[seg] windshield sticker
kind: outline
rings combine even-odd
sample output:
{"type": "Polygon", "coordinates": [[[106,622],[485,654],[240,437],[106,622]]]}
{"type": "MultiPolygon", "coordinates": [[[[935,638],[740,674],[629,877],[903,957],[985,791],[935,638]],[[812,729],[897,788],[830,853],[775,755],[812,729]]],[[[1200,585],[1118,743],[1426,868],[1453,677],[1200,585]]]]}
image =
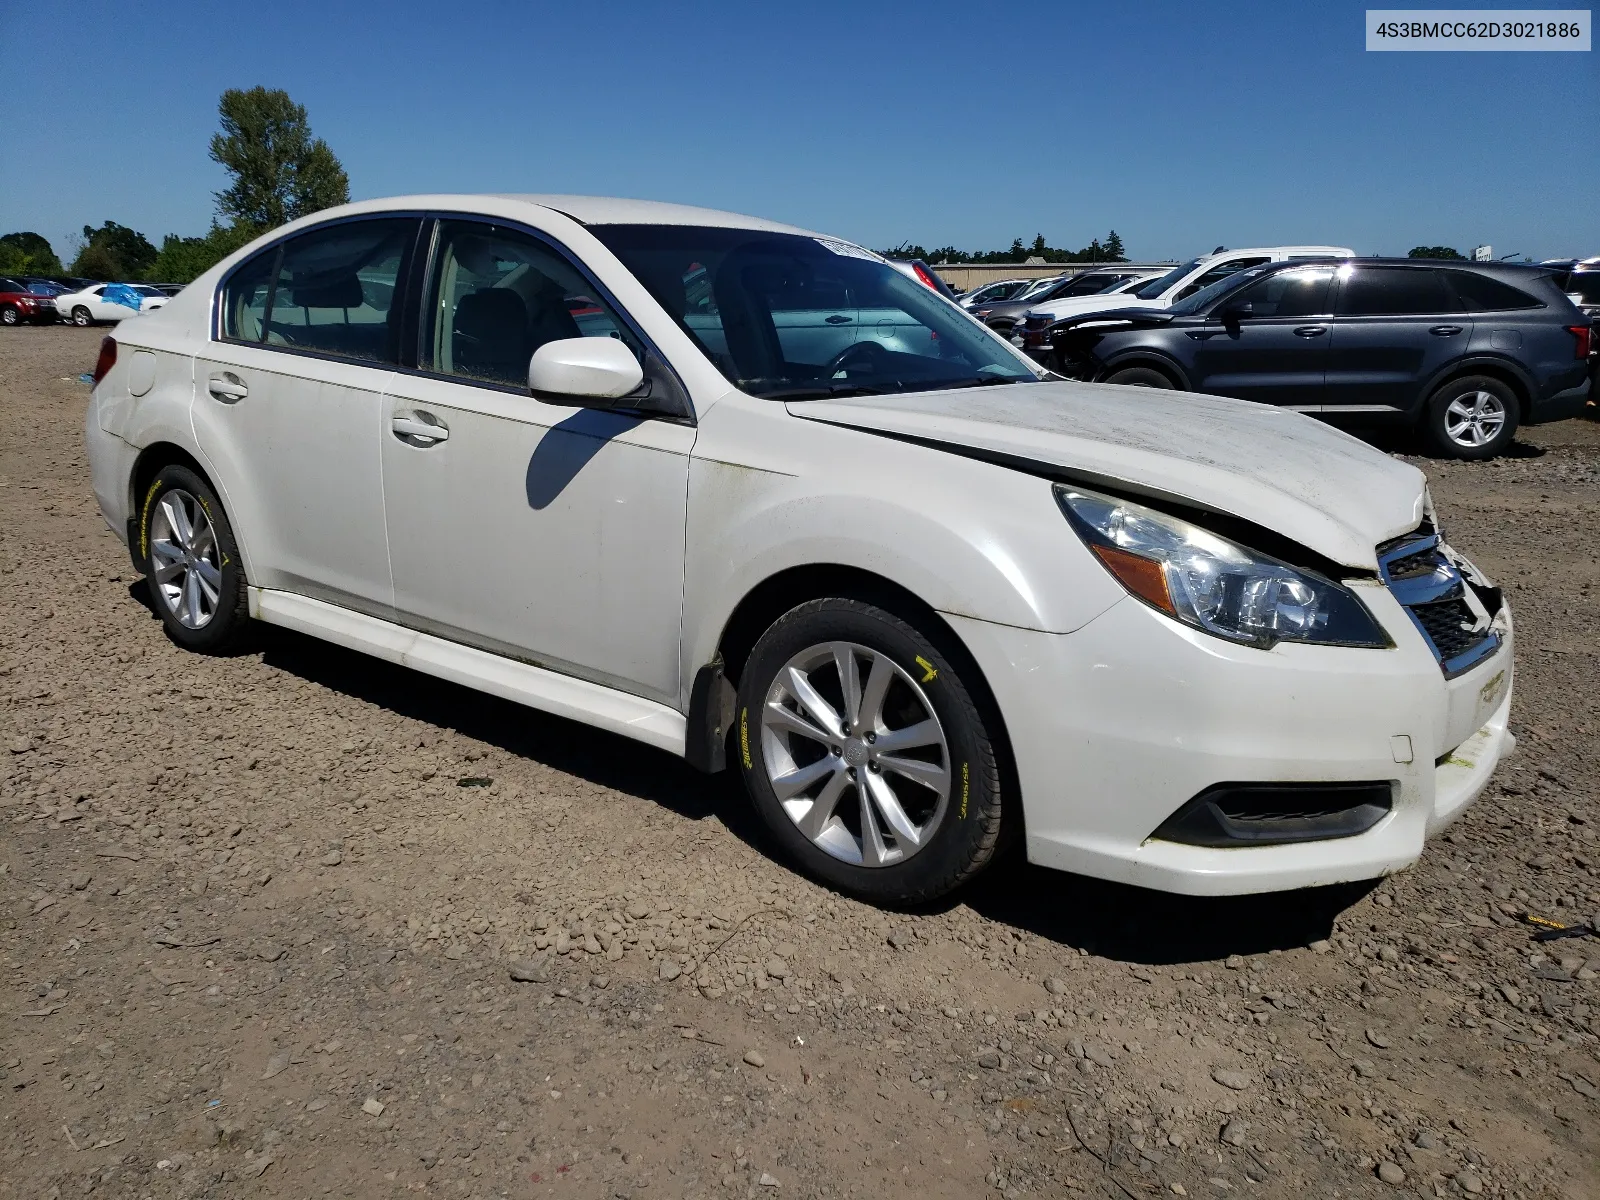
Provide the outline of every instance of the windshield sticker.
{"type": "Polygon", "coordinates": [[[861,247],[845,242],[832,239],[818,237],[813,239],[820,245],[837,255],[881,263],[886,261],[880,256],[861,247]]]}

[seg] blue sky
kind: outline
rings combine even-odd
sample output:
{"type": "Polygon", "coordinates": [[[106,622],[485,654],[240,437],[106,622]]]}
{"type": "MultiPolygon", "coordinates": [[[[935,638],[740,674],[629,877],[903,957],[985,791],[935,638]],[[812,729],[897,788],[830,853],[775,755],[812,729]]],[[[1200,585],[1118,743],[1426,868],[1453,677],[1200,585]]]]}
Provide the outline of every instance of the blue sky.
{"type": "Polygon", "coordinates": [[[113,218],[150,236],[203,233],[224,176],[205,151],[225,87],[285,87],[347,166],[355,199],[427,191],[553,191],[649,197],[744,211],[821,229],[878,247],[909,241],[983,248],[1042,232],[1052,244],[1076,247],[1114,227],[1135,259],[1179,258],[1225,246],[1305,241],[1353,245],[1359,252],[1403,253],[1414,244],[1493,245],[1497,254],[1600,254],[1600,64],[1595,54],[1365,53],[1364,7],[1342,4],[1051,3],[693,3],[302,3],[0,3],[0,40],[11,75],[0,132],[0,231],[35,229],[63,247],[80,226],[113,218]]]}

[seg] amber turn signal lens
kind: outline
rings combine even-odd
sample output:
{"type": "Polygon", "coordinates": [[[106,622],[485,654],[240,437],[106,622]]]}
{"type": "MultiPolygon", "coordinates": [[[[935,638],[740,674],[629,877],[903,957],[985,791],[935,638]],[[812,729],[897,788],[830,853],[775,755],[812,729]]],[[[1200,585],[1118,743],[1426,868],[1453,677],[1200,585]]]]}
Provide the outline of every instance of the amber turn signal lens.
{"type": "Polygon", "coordinates": [[[1095,544],[1092,549],[1110,571],[1130,592],[1168,614],[1177,615],[1169,593],[1164,570],[1160,563],[1115,547],[1095,544]]]}

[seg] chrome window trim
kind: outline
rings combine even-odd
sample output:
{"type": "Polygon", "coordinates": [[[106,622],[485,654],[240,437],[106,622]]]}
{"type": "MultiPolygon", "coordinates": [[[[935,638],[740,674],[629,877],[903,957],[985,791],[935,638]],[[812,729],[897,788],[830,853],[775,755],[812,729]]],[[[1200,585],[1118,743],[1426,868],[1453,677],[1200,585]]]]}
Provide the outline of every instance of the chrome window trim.
{"type": "MultiPolygon", "coordinates": [[[[565,260],[619,317],[626,328],[673,379],[683,401],[684,412],[673,414],[657,411],[644,411],[639,415],[650,418],[696,422],[692,399],[681,375],[629,311],[593,273],[583,259],[553,235],[517,220],[478,213],[449,210],[436,210],[423,213],[423,218],[431,222],[426,257],[415,302],[417,343],[414,349],[416,366],[393,368],[399,373],[524,396],[530,395],[528,387],[474,379],[422,366],[430,312],[434,270],[442,241],[442,222],[446,220],[464,220],[525,234],[565,260]]],[[[633,410],[618,406],[607,411],[629,412],[633,410]]]]}
{"type": "MultiPolygon", "coordinates": [[[[232,278],[242,269],[270,251],[281,251],[287,243],[301,236],[341,225],[364,221],[403,218],[426,219],[427,214],[420,210],[399,210],[354,214],[321,222],[282,234],[234,264],[221,278],[212,293],[209,341],[229,345],[250,347],[293,356],[366,367],[386,371],[395,369],[399,363],[340,355],[311,349],[267,344],[264,325],[262,338],[254,341],[226,336],[222,330],[223,313],[221,299],[232,278]]],[[[403,289],[397,289],[396,298],[403,306],[410,302],[403,289]]],[[[275,269],[271,293],[275,296],[278,273],[275,269]]],[[[408,273],[402,270],[399,277],[403,280],[408,273]]],[[[409,253],[415,253],[415,242],[409,253]]]]}

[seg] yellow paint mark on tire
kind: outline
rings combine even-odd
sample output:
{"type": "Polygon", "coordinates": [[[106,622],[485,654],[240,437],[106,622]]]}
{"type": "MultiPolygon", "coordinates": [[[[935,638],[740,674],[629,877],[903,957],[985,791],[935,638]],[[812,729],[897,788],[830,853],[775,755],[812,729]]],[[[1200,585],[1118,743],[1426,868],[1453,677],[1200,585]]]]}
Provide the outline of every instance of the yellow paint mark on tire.
{"type": "Polygon", "coordinates": [[[141,557],[148,563],[149,547],[149,519],[150,511],[161,485],[159,479],[150,486],[141,513],[140,538],[140,551],[141,557]]]}
{"type": "Polygon", "coordinates": [[[969,763],[963,762],[961,770],[962,785],[959,814],[959,819],[965,819],[967,815],[970,787],[970,780],[969,763]]]}
{"type": "Polygon", "coordinates": [[[743,765],[747,769],[751,769],[753,765],[750,751],[748,727],[748,708],[741,708],[739,728],[740,734],[740,743],[743,765]]]}
{"type": "Polygon", "coordinates": [[[920,683],[926,684],[931,682],[937,677],[938,673],[937,669],[925,658],[918,655],[915,659],[916,664],[922,668],[925,673],[920,683]]]}

